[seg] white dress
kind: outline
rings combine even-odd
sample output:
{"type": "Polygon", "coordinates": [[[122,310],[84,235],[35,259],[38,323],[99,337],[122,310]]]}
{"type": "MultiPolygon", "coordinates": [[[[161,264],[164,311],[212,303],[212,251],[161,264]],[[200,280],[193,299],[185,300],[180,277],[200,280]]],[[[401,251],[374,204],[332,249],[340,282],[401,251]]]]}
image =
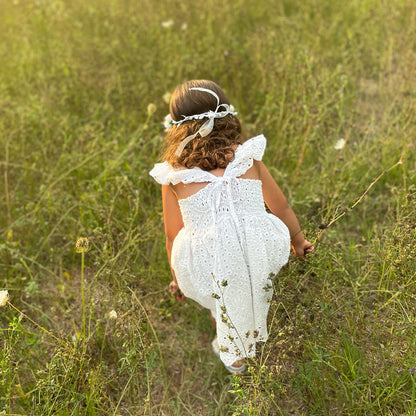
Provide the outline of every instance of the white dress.
{"type": "Polygon", "coordinates": [[[156,164],[150,173],[158,183],[165,185],[178,183],[207,182],[206,186],[194,194],[179,201],[184,226],[179,232],[174,241],[171,255],[171,264],[181,290],[185,296],[194,300],[210,310],[216,320],[221,359],[227,366],[244,357],[251,357],[255,355],[255,346],[257,341],[264,341],[268,338],[267,327],[267,316],[272,295],[272,285],[268,275],[278,272],[283,265],[287,263],[290,250],[290,236],[286,225],[278,218],[265,210],[262,191],[262,184],[261,180],[240,178],[253,164],[253,159],[261,161],[266,145],[266,138],[260,134],[237,147],[234,160],[227,165],[222,178],[196,167],[191,169],[175,169],[167,162],[156,164]]]}

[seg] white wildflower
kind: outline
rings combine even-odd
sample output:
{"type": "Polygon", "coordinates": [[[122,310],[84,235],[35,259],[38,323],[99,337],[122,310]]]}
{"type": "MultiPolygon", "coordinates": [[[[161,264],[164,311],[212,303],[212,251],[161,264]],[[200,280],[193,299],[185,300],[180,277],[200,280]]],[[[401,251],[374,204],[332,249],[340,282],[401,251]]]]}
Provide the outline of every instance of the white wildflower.
{"type": "Polygon", "coordinates": [[[118,316],[116,311],[115,310],[111,310],[108,314],[109,319],[114,320],[116,320],[118,316]]]}
{"type": "Polygon", "coordinates": [[[165,131],[169,131],[172,127],[172,119],[170,114],[167,114],[164,119],[163,124],[165,128],[165,131]]]}
{"type": "Polygon", "coordinates": [[[186,22],[181,25],[181,30],[185,31],[186,29],[187,31],[188,26],[186,22]]]}
{"type": "Polygon", "coordinates": [[[346,142],[344,138],[340,138],[336,143],[334,147],[335,150],[342,150],[344,147],[346,142]]]}
{"type": "Polygon", "coordinates": [[[0,307],[4,307],[7,303],[10,297],[8,291],[6,290],[1,290],[0,293],[0,307]]]}
{"type": "Polygon", "coordinates": [[[172,26],[173,26],[174,22],[174,20],[170,19],[172,20],[169,20],[161,22],[161,26],[164,28],[168,28],[172,26]]]}

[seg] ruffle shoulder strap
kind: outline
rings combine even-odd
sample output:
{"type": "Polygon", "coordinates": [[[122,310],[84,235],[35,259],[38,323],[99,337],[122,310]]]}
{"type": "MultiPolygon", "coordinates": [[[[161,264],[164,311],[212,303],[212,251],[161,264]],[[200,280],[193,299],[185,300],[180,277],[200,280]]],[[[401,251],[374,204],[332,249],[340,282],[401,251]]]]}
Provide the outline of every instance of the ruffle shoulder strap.
{"type": "MultiPolygon", "coordinates": [[[[160,185],[167,185],[171,184],[175,185],[179,183],[206,182],[217,180],[218,178],[212,174],[197,167],[190,169],[175,169],[166,161],[162,163],[156,163],[154,167],[149,173],[160,185]]],[[[224,177],[237,177],[243,175],[253,164],[253,160],[261,160],[265,151],[266,143],[266,139],[263,134],[248,140],[237,148],[235,152],[235,157],[233,161],[229,163],[224,173],[224,177]]]]}
{"type": "Polygon", "coordinates": [[[162,185],[167,185],[172,182],[171,181],[170,179],[174,171],[173,167],[166,161],[162,163],[156,163],[153,168],[149,173],[155,180],[158,183],[162,185]]]}
{"type": "Polygon", "coordinates": [[[265,150],[266,144],[266,139],[264,135],[259,135],[248,140],[238,147],[235,152],[235,157],[233,161],[227,166],[224,176],[232,176],[237,177],[243,175],[247,170],[251,168],[253,164],[253,160],[261,161],[265,150]]]}
{"type": "Polygon", "coordinates": [[[167,185],[171,184],[175,185],[179,183],[206,182],[211,181],[216,178],[216,177],[208,172],[202,170],[196,167],[192,169],[174,169],[171,165],[166,161],[162,163],[157,163],[154,167],[149,173],[159,184],[163,185],[167,185]]]}

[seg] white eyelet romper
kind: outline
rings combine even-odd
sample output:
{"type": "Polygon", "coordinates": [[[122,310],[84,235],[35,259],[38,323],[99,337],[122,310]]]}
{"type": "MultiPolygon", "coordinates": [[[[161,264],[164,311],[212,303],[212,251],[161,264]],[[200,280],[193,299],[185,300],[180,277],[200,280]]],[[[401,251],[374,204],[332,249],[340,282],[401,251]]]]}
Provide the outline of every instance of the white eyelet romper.
{"type": "Polygon", "coordinates": [[[191,169],[174,169],[168,162],[158,163],[150,173],[158,183],[164,185],[181,183],[208,182],[206,186],[194,194],[179,201],[184,226],[179,232],[174,241],[171,255],[171,265],[174,271],[180,288],[186,297],[193,299],[206,308],[210,309],[217,323],[217,334],[220,347],[220,357],[225,365],[230,365],[239,359],[254,356],[256,342],[267,340],[267,316],[272,295],[272,286],[268,275],[277,273],[283,265],[287,263],[290,250],[290,236],[286,225],[277,217],[266,211],[262,191],[262,184],[260,180],[239,178],[253,165],[253,159],[261,161],[266,145],[266,138],[262,135],[250,139],[236,148],[234,160],[227,165],[222,178],[196,167],[191,169]]]}

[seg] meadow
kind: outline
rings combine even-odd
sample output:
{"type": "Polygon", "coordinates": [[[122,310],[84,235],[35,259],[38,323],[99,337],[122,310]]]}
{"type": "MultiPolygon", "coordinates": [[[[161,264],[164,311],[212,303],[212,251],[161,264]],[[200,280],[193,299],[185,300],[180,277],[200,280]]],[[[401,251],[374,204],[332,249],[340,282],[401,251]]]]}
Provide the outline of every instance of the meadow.
{"type": "Polygon", "coordinates": [[[0,415],[284,415],[416,415],[416,73],[416,3],[412,0],[207,0],[203,2],[168,0],[0,0],[0,289],[9,291],[10,299],[0,310],[0,415]],[[270,336],[243,377],[231,377],[210,349],[214,331],[208,313],[192,301],[177,302],[168,295],[170,272],[165,249],[160,188],[147,173],[158,159],[164,135],[163,118],[168,112],[167,96],[179,82],[196,78],[213,79],[224,88],[239,114],[247,138],[264,132],[269,142],[263,159],[289,200],[316,251],[302,260],[292,256],[287,266],[273,279],[274,292],[270,312],[270,336]]]}

